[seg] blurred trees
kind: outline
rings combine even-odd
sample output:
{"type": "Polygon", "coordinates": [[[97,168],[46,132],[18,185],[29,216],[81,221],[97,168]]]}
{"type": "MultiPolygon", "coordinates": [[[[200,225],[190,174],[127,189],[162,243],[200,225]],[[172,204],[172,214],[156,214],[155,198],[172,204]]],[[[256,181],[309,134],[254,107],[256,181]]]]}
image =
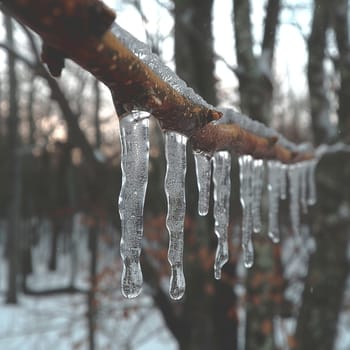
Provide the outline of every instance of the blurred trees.
{"type": "MultiPolygon", "coordinates": [[[[0,79],[0,134],[7,136],[0,142],[2,163],[7,165],[10,174],[2,175],[1,187],[2,209],[8,205],[7,251],[9,265],[8,302],[16,303],[19,261],[24,261],[21,268],[23,292],[35,295],[35,291],[27,280],[26,266],[30,264],[28,249],[22,249],[23,257],[17,255],[21,218],[47,218],[52,226],[49,268],[54,271],[57,267],[59,241],[64,234],[69,242],[72,237],[73,217],[79,211],[84,211],[89,218],[90,286],[87,293],[89,338],[90,350],[95,347],[95,333],[99,308],[99,284],[106,275],[115,277],[115,273],[98,270],[98,245],[101,239],[101,226],[108,221],[116,222],[115,198],[120,184],[119,163],[119,150],[108,137],[109,119],[101,119],[104,96],[98,83],[69,64],[70,77],[59,82],[51,77],[41,63],[35,37],[27,30],[20,29],[27,45],[25,53],[14,49],[20,45],[14,41],[11,21],[5,17],[7,40],[0,45],[8,54],[7,79],[0,79]],[[60,124],[57,114],[66,122],[62,140],[53,136],[60,124]],[[6,128],[1,120],[6,117],[8,122],[6,128]],[[25,77],[18,82],[18,73],[25,77]]],[[[235,349],[237,345],[238,310],[235,289],[238,280],[236,263],[239,258],[238,226],[240,214],[237,196],[237,180],[233,181],[232,224],[230,228],[231,260],[224,268],[222,280],[214,281],[212,270],[216,242],[211,219],[196,217],[196,189],[193,160],[190,156],[187,180],[188,213],[185,224],[185,274],[187,278],[187,289],[184,301],[173,303],[163,286],[169,272],[166,255],[164,195],[161,191],[164,171],[163,141],[159,129],[154,125],[155,136],[151,146],[150,182],[145,217],[145,245],[142,266],[152,299],[163,315],[165,323],[178,342],[181,349],[235,349]]],[[[336,328],[349,269],[348,254],[350,198],[347,181],[349,175],[348,154],[326,156],[318,168],[319,204],[308,216],[317,244],[311,259],[295,336],[290,338],[290,348],[307,349],[332,349],[336,335],[336,328]]],[[[308,42],[309,59],[307,72],[310,95],[310,110],[314,140],[318,144],[339,139],[349,141],[350,86],[348,5],[346,0],[329,1],[315,0],[311,32],[308,42]],[[325,80],[329,74],[325,66],[329,30],[334,30],[337,53],[332,59],[333,68],[339,77],[339,85],[334,93],[338,99],[338,135],[330,116],[332,112],[325,80]]],[[[233,0],[233,22],[237,63],[235,70],[238,79],[241,110],[252,118],[268,123],[273,120],[274,54],[282,3],[278,0],[266,0],[264,28],[259,53],[254,49],[255,43],[250,1],[233,0]]],[[[255,237],[256,247],[255,265],[247,274],[245,289],[246,326],[245,349],[276,349],[274,323],[276,316],[289,317],[294,316],[284,294],[287,284],[281,260],[282,243],[276,246],[263,237],[255,237]]],[[[210,103],[217,104],[215,68],[212,27],[213,0],[173,0],[175,25],[174,40],[176,72],[192,87],[210,103]]],[[[51,291],[57,293],[81,292],[75,285],[74,272],[69,286],[51,291]]],[[[283,229],[289,224],[284,204],[281,219],[283,229]]],[[[21,240],[33,245],[36,235],[22,235],[21,240]]],[[[76,259],[72,252],[72,265],[76,259]]],[[[237,171],[235,161],[232,170],[237,171]]]]}
{"type": "MultiPolygon", "coordinates": [[[[343,298],[347,280],[350,270],[348,255],[348,248],[350,236],[349,225],[350,194],[347,180],[350,172],[349,161],[349,155],[345,153],[338,153],[324,158],[320,163],[318,169],[319,198],[318,205],[313,213],[313,233],[316,240],[317,248],[311,258],[303,295],[303,300],[298,319],[298,324],[296,332],[296,348],[304,350],[314,347],[321,349],[328,349],[333,348],[337,330],[337,322],[343,306],[343,298]]],[[[349,38],[349,5],[347,1],[341,0],[331,3],[321,0],[315,0],[314,5],[312,28],[308,44],[309,49],[308,78],[310,97],[310,107],[315,140],[316,144],[337,140],[348,141],[350,113],[349,98],[349,79],[350,75],[349,56],[350,43],[349,38]],[[338,135],[335,137],[335,131],[330,119],[330,93],[326,88],[326,76],[325,61],[331,59],[325,55],[330,42],[327,37],[332,30],[335,35],[336,54],[331,58],[335,74],[339,74],[339,85],[336,91],[336,95],[338,99],[338,135]]]]}

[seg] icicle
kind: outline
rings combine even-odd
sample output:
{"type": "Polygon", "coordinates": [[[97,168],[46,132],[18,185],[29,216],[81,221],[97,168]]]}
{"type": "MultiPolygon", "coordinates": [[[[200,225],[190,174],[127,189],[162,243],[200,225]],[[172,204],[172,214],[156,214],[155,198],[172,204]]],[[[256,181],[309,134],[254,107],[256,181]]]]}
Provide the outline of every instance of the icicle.
{"type": "Polygon", "coordinates": [[[261,231],[261,203],[262,193],[264,178],[264,165],[263,160],[257,159],[253,161],[252,187],[253,193],[252,211],[253,223],[253,230],[256,234],[261,231]]]}
{"type": "Polygon", "coordinates": [[[186,149],[187,137],[172,131],[165,134],[165,151],[167,163],[165,182],[165,190],[167,199],[168,209],[166,224],[169,235],[169,243],[168,258],[171,268],[171,275],[169,293],[172,299],[178,300],[183,296],[185,289],[185,280],[183,270],[184,220],[185,216],[185,186],[186,164],[186,149]]]}
{"type": "Polygon", "coordinates": [[[242,207],[243,212],[242,225],[242,242],[244,265],[248,268],[252,267],[254,260],[254,253],[252,241],[253,221],[252,215],[253,193],[252,185],[253,169],[253,158],[249,155],[244,155],[239,157],[240,175],[240,199],[242,207]]]}
{"type": "Polygon", "coordinates": [[[280,239],[279,228],[279,220],[278,222],[279,210],[280,188],[281,168],[279,162],[273,161],[268,161],[268,195],[269,211],[268,234],[274,243],[278,243],[280,239]]]}
{"type": "Polygon", "coordinates": [[[292,229],[295,234],[299,234],[300,218],[299,205],[300,183],[300,168],[297,164],[289,165],[288,171],[289,181],[290,187],[289,185],[290,197],[290,215],[291,219],[292,229]]]}
{"type": "Polygon", "coordinates": [[[136,297],[141,291],[143,280],[140,262],[140,257],[143,232],[143,209],[148,177],[149,139],[149,124],[148,113],[140,112],[135,111],[120,119],[121,155],[122,183],[119,199],[119,210],[121,221],[122,236],[120,246],[121,255],[123,262],[123,267],[121,285],[123,295],[128,298],[136,297]]]}
{"type": "Polygon", "coordinates": [[[280,179],[279,183],[280,189],[280,199],[285,200],[287,197],[287,169],[288,169],[286,164],[280,164],[280,179]]]}
{"type": "Polygon", "coordinates": [[[305,214],[308,212],[307,195],[307,179],[308,167],[308,163],[306,162],[302,162],[304,163],[299,163],[300,189],[300,202],[303,213],[305,214]]]}
{"type": "Polygon", "coordinates": [[[226,151],[220,151],[215,153],[213,159],[213,171],[214,193],[214,209],[215,229],[215,233],[218,239],[218,243],[216,253],[214,267],[214,276],[217,280],[221,278],[221,270],[223,266],[228,260],[228,237],[227,235],[229,219],[230,192],[231,188],[230,169],[231,171],[231,155],[226,151]]]}
{"type": "Polygon", "coordinates": [[[308,161],[307,182],[308,182],[308,197],[307,201],[309,205],[313,205],[315,204],[317,200],[316,191],[315,176],[315,172],[317,164],[317,160],[313,159],[314,160],[308,161]]]}
{"type": "Polygon", "coordinates": [[[210,190],[211,168],[211,164],[210,159],[206,156],[202,154],[198,153],[194,153],[195,162],[196,168],[197,181],[198,191],[199,192],[198,196],[198,211],[199,215],[203,216],[207,215],[209,207],[210,190]]]}

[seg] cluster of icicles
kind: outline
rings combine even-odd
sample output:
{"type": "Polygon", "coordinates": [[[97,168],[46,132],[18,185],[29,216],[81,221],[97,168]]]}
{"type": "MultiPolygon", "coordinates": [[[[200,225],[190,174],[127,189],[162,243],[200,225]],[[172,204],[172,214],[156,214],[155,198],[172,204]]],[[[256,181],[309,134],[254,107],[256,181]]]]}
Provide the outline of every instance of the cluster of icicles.
{"type": "MultiPolygon", "coordinates": [[[[140,293],[143,282],[140,259],[143,231],[143,212],[148,176],[149,140],[149,113],[133,112],[120,119],[120,130],[122,150],[122,185],[119,200],[119,209],[122,226],[121,253],[123,264],[122,280],[121,284],[123,295],[128,298],[136,297],[140,293]]],[[[187,137],[169,130],[165,135],[165,150],[167,165],[165,181],[165,190],[168,206],[166,224],[169,235],[168,259],[171,267],[170,297],[177,300],[183,296],[185,289],[185,280],[183,270],[184,222],[186,205],[185,196],[186,150],[187,137]]],[[[229,260],[228,238],[231,180],[231,154],[227,151],[218,151],[210,158],[205,154],[194,153],[199,194],[198,213],[203,216],[208,213],[211,177],[214,185],[214,207],[215,231],[218,241],[214,265],[214,277],[220,280],[222,267],[229,260]]],[[[279,208],[279,199],[287,199],[287,185],[289,181],[290,212],[292,228],[295,233],[299,233],[300,217],[300,205],[303,212],[307,211],[308,206],[316,203],[315,178],[315,169],[318,162],[314,159],[287,166],[275,160],[267,160],[268,196],[269,209],[268,234],[274,243],[280,240],[278,216],[279,208]]],[[[242,243],[244,266],[249,267],[253,266],[254,256],[252,233],[259,233],[262,229],[260,208],[265,174],[264,160],[253,158],[249,155],[243,155],[239,157],[240,177],[240,199],[243,211],[242,226],[242,243]]]]}

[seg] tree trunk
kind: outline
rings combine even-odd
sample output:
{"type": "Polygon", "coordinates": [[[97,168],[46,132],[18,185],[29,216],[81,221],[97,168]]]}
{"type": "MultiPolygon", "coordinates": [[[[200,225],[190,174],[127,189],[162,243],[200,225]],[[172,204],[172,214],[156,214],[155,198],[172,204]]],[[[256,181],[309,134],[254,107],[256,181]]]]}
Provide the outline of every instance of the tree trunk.
{"type": "MultiPolygon", "coordinates": [[[[9,173],[8,181],[10,192],[7,239],[8,249],[8,287],[6,299],[7,303],[13,304],[17,303],[17,286],[19,255],[18,239],[19,235],[20,207],[21,186],[20,169],[19,139],[18,130],[18,110],[17,93],[18,87],[15,66],[15,60],[12,54],[8,53],[8,60],[9,88],[9,102],[10,106],[8,118],[8,165],[9,173]]],[[[13,33],[14,29],[12,20],[6,15],[5,20],[6,36],[8,45],[12,47],[14,43],[13,33]]]]}
{"type": "Polygon", "coordinates": [[[345,210],[349,210],[350,204],[350,192],[348,184],[350,173],[350,166],[342,166],[349,163],[349,155],[340,153],[331,155],[321,161],[318,167],[318,185],[319,199],[314,218],[313,230],[316,241],[317,249],[311,257],[307,279],[304,289],[302,306],[299,313],[296,333],[297,349],[302,350],[316,349],[321,350],[328,350],[333,348],[337,329],[338,318],[342,305],[343,296],[350,269],[348,258],[348,245],[350,234],[350,222],[348,214],[342,214],[345,210]]]}
{"type": "Polygon", "coordinates": [[[175,5],[175,61],[177,74],[200,95],[211,104],[216,105],[217,101],[215,85],[216,81],[214,74],[214,65],[213,38],[211,22],[211,16],[213,4],[213,0],[173,0],[175,5]]]}
{"type": "MultiPolygon", "coordinates": [[[[322,350],[332,349],[335,341],[339,314],[341,310],[344,291],[346,287],[346,281],[350,271],[348,256],[348,248],[350,233],[350,221],[347,212],[350,206],[350,193],[348,182],[350,172],[349,155],[344,152],[327,156],[320,163],[317,170],[318,180],[319,203],[314,214],[313,230],[316,241],[317,249],[311,258],[300,311],[296,333],[297,349],[303,350],[315,348],[322,350]]],[[[329,133],[324,128],[325,117],[329,118],[329,105],[323,80],[324,76],[323,66],[325,58],[323,54],[326,48],[325,32],[330,24],[334,24],[339,54],[339,67],[341,83],[339,93],[339,109],[338,109],[340,137],[346,138],[350,133],[349,99],[350,81],[350,66],[348,62],[349,51],[348,22],[348,5],[346,0],[339,0],[331,4],[327,1],[315,0],[313,26],[309,41],[309,68],[308,73],[311,101],[311,106],[315,136],[318,143],[325,142],[329,139],[329,133]]]]}
{"type": "Polygon", "coordinates": [[[88,311],[87,315],[88,319],[89,341],[89,350],[95,350],[95,341],[96,319],[96,295],[95,297],[96,289],[97,262],[98,242],[98,220],[95,216],[95,221],[89,231],[91,246],[90,272],[90,289],[88,293],[88,311]]]}
{"type": "Polygon", "coordinates": [[[310,100],[310,105],[314,138],[314,142],[317,144],[330,141],[334,135],[334,128],[330,122],[330,104],[326,87],[326,76],[324,67],[326,40],[326,32],[330,24],[330,17],[333,4],[326,0],[315,0],[312,26],[312,30],[309,38],[308,45],[309,58],[307,70],[310,100]]]}
{"type": "Polygon", "coordinates": [[[96,79],[94,82],[95,105],[94,121],[95,141],[95,146],[98,150],[101,146],[101,136],[100,121],[99,116],[101,101],[101,96],[99,84],[99,81],[96,79]]]}
{"type": "Polygon", "coordinates": [[[250,20],[251,10],[249,0],[233,0],[233,17],[237,60],[238,68],[237,66],[236,73],[239,80],[240,104],[242,111],[252,118],[268,124],[271,119],[273,85],[272,66],[275,47],[276,34],[280,9],[280,0],[269,0],[267,5],[264,29],[264,33],[260,57],[253,54],[253,45],[254,41],[252,33],[252,25],[250,20]]]}
{"type": "MultiPolygon", "coordinates": [[[[263,38],[260,56],[254,54],[253,49],[254,40],[252,30],[250,1],[244,0],[233,0],[233,17],[237,60],[238,66],[236,72],[239,80],[240,104],[242,111],[250,117],[266,124],[271,121],[273,89],[273,60],[280,7],[280,0],[269,0],[267,4],[263,38]]],[[[274,246],[270,240],[256,237],[254,241],[255,251],[255,258],[254,265],[248,272],[246,284],[246,295],[247,300],[246,307],[246,327],[245,348],[250,350],[259,349],[269,350],[275,348],[273,332],[273,319],[275,315],[280,313],[283,302],[283,293],[284,283],[279,246],[274,246]]]]}

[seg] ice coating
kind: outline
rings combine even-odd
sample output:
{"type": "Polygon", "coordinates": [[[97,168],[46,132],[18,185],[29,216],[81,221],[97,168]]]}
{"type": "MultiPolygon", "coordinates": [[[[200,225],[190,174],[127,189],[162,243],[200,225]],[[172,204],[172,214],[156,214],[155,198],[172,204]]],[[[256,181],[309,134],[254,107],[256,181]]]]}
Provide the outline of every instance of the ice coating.
{"type": "Polygon", "coordinates": [[[218,241],[214,265],[214,276],[217,280],[221,278],[221,270],[223,266],[228,260],[228,232],[230,199],[231,183],[230,173],[231,167],[231,156],[229,152],[225,151],[219,151],[214,154],[213,158],[213,172],[214,194],[214,209],[215,229],[215,233],[218,239],[218,241]]]}
{"type": "Polygon", "coordinates": [[[290,215],[293,233],[299,234],[300,224],[300,210],[299,206],[300,188],[300,166],[297,164],[293,164],[288,167],[289,186],[290,198],[290,215]]]}
{"type": "Polygon", "coordinates": [[[120,41],[142,61],[155,73],[163,80],[173,87],[176,91],[185,96],[194,103],[201,105],[212,110],[213,106],[207,103],[202,97],[195,93],[193,89],[187,86],[187,84],[182,80],[167,66],[162,62],[158,55],[152,53],[150,47],[146,44],[138,40],[128,32],[115,23],[114,23],[111,29],[112,33],[116,35],[120,41]]]}
{"type": "Polygon", "coordinates": [[[194,155],[197,180],[198,192],[198,211],[199,215],[203,216],[207,215],[209,208],[210,189],[211,171],[211,164],[210,160],[206,155],[199,153],[195,152],[194,155]]]}
{"type": "Polygon", "coordinates": [[[186,151],[187,137],[175,132],[170,131],[165,133],[165,152],[167,164],[165,180],[165,191],[167,200],[168,210],[166,220],[166,225],[169,235],[169,241],[168,258],[171,268],[171,273],[169,293],[172,299],[176,300],[181,299],[185,291],[185,280],[183,270],[183,257],[184,235],[184,224],[186,204],[185,199],[185,186],[186,164],[186,151]]]}
{"type": "Polygon", "coordinates": [[[287,199],[287,172],[288,168],[286,164],[279,163],[280,170],[279,174],[280,178],[279,180],[280,194],[280,199],[284,200],[287,199]]]}
{"type": "Polygon", "coordinates": [[[279,219],[278,221],[279,213],[280,186],[281,171],[281,167],[279,162],[271,160],[267,162],[268,168],[268,194],[269,212],[268,217],[269,215],[268,226],[268,234],[274,243],[278,243],[280,239],[279,226],[279,219]]]}
{"type": "MultiPolygon", "coordinates": [[[[213,106],[207,103],[202,97],[195,93],[193,89],[187,86],[185,82],[178,77],[170,68],[166,66],[156,54],[153,54],[149,46],[135,38],[135,37],[115,23],[114,23],[111,29],[112,33],[116,35],[118,39],[142,61],[162,79],[170,85],[177,91],[193,102],[209,109],[213,109],[213,106]]],[[[232,120],[243,128],[257,135],[264,137],[274,137],[278,138],[277,143],[295,152],[302,152],[312,150],[309,144],[296,145],[285,138],[274,130],[267,127],[263,124],[253,120],[231,108],[221,108],[220,110],[232,120]]]]}
{"type": "Polygon", "coordinates": [[[120,249],[123,265],[121,284],[122,293],[125,297],[130,298],[136,297],[141,292],[143,279],[140,263],[140,258],[143,230],[143,212],[145,196],[148,179],[149,137],[149,114],[141,112],[132,112],[120,120],[121,156],[122,182],[119,198],[119,211],[121,222],[121,228],[122,234],[121,238],[120,249]]]}
{"type": "Polygon", "coordinates": [[[259,159],[255,159],[253,162],[252,186],[253,194],[252,210],[253,224],[253,230],[256,234],[261,231],[261,206],[262,194],[264,179],[264,165],[263,160],[259,159]]]}
{"type": "Polygon", "coordinates": [[[243,259],[245,267],[249,268],[252,267],[254,260],[254,253],[252,241],[253,221],[252,215],[253,193],[252,183],[253,175],[253,158],[249,155],[243,155],[239,157],[240,177],[240,200],[242,207],[242,237],[243,259]]]}
{"type": "Polygon", "coordinates": [[[313,160],[308,161],[307,181],[308,187],[308,193],[307,202],[310,206],[316,204],[317,198],[316,192],[315,173],[316,168],[317,164],[317,160],[313,158],[313,160]]]}
{"type": "Polygon", "coordinates": [[[308,211],[307,191],[308,181],[308,162],[303,162],[298,164],[299,168],[300,184],[300,202],[302,210],[302,211],[305,215],[308,211]]]}
{"type": "Polygon", "coordinates": [[[218,110],[222,112],[224,116],[219,120],[215,122],[221,124],[229,123],[233,123],[237,124],[242,128],[256,135],[263,137],[270,138],[274,137],[278,139],[277,143],[286,148],[292,151],[299,152],[304,152],[312,150],[312,145],[306,143],[298,145],[288,140],[282,135],[273,129],[269,128],[263,124],[257,121],[251,119],[247,116],[239,112],[232,108],[219,108],[218,110]]]}

